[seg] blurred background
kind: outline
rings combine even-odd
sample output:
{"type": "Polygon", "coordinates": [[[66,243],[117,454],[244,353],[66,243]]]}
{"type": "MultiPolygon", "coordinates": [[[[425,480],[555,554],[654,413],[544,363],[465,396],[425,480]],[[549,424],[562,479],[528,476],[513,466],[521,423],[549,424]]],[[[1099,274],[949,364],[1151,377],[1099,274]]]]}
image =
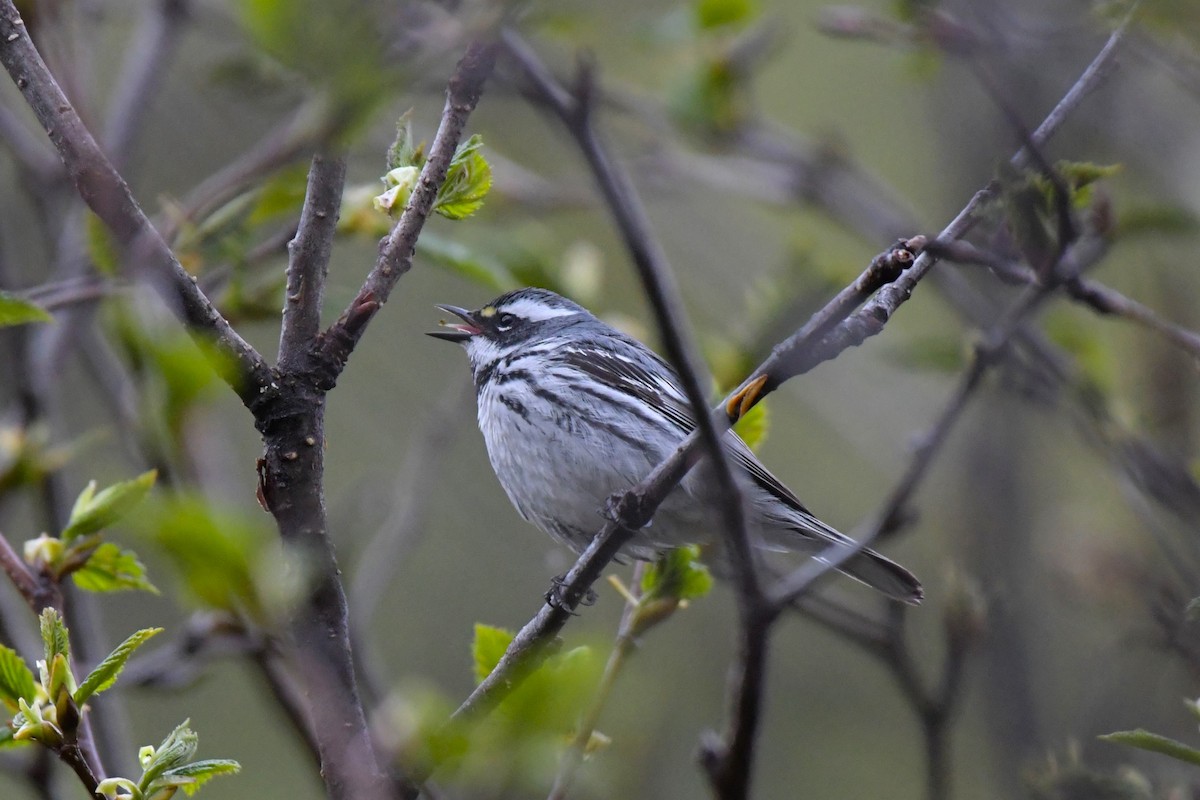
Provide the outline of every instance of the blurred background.
{"type": "MultiPolygon", "coordinates": [[[[907,508],[912,517],[880,548],[922,577],[928,599],[905,615],[898,646],[872,649],[797,612],[776,628],[754,785],[759,798],[927,797],[928,725],[944,737],[949,797],[1197,797],[1195,767],[1096,738],[1138,726],[1200,746],[1185,698],[1196,697],[1200,641],[1187,605],[1200,592],[1196,345],[1056,294],[1028,318],[1019,341],[983,379],[907,508]]],[[[602,87],[597,124],[634,175],[683,291],[691,326],[720,388],[727,389],[899,236],[937,233],[1022,144],[1015,123],[1034,128],[1101,49],[1125,8],[1088,2],[871,2],[834,8],[812,1],[536,3],[510,10],[530,46],[567,82],[585,54],[602,87]]],[[[465,355],[424,335],[441,318],[435,302],[477,307],[507,288],[534,283],[561,290],[617,326],[653,344],[655,328],[633,269],[574,144],[503,59],[467,129],[482,136],[495,182],[482,210],[466,221],[431,220],[415,262],[355,352],[327,406],[327,506],[366,668],[382,691],[375,722],[401,742],[471,690],[473,625],[520,628],[574,557],[517,517],[494,478],[476,425],[465,355]]],[[[489,3],[30,0],[22,7],[38,47],[172,245],[250,342],[274,357],[285,259],[314,142],[332,129],[350,159],[342,229],[330,265],[325,321],[330,323],[357,292],[390,221],[371,209],[399,115],[408,109],[417,139],[433,138],[446,80],[466,40],[498,13],[489,3]],[[150,63],[143,85],[127,70],[150,63]]],[[[194,492],[235,523],[248,572],[262,597],[286,596],[291,565],[275,551],[273,525],[254,500],[260,440],[240,402],[207,372],[133,264],[104,263],[111,250],[55,170],[56,158],[16,89],[0,86],[0,285],[53,307],[55,323],[0,330],[5,441],[0,444],[0,530],[16,545],[54,527],[45,500],[160,468],[159,493],[194,492]]],[[[819,516],[850,533],[880,509],[970,365],[972,347],[1021,290],[988,267],[942,262],[879,336],[788,384],[771,398],[759,455],[819,516]]],[[[1112,245],[1087,275],[1185,329],[1200,326],[1196,254],[1200,177],[1200,8],[1166,0],[1143,4],[1110,75],[1045,149],[1047,159],[1118,166],[1073,200],[1112,245]]],[[[238,758],[244,772],[204,788],[206,798],[323,797],[320,780],[245,649],[216,635],[226,610],[180,573],[180,551],[150,523],[129,522],[111,536],[140,554],[161,593],[98,594],[76,625],[110,648],[137,627],[166,627],[95,710],[134,748],[114,755],[109,769],[133,773],[136,746],[156,742],[185,717],[201,735],[200,756],[238,758]],[[189,630],[202,647],[181,661],[189,630]]],[[[611,743],[583,767],[577,797],[696,798],[709,791],[694,758],[703,731],[722,728],[736,621],[733,593],[722,584],[643,638],[599,720],[611,743]]],[[[555,769],[553,750],[533,756],[496,752],[442,785],[447,797],[544,797],[555,769]]],[[[603,582],[597,600],[565,629],[565,642],[607,657],[624,601],[603,582]]],[[[1020,263],[1025,254],[1003,202],[991,204],[971,241],[1020,263]]],[[[835,578],[821,592],[880,627],[896,613],[860,586],[835,578]]],[[[30,653],[36,623],[7,584],[0,588],[4,643],[30,653]]],[[[7,752],[0,797],[34,798],[24,752],[7,752]]],[[[60,795],[78,797],[79,786],[55,763],[60,795]]]]}

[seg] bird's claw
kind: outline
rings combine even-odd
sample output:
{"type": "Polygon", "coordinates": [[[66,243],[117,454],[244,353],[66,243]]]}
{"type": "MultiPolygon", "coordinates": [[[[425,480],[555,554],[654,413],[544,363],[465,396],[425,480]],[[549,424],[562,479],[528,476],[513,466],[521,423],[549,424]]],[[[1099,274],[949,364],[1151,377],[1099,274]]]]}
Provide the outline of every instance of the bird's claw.
{"type": "MultiPolygon", "coordinates": [[[[545,602],[553,608],[575,615],[569,600],[565,595],[566,588],[565,575],[560,575],[553,578],[550,587],[544,595],[545,602]]],[[[593,606],[599,597],[593,589],[589,588],[577,599],[575,605],[593,606]]]]}

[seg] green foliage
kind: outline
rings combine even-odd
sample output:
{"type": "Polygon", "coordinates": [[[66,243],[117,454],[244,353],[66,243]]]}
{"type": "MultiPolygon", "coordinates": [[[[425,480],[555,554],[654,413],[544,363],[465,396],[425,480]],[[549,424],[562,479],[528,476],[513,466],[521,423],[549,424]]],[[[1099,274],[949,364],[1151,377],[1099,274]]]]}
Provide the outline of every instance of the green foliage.
{"type": "Polygon", "coordinates": [[[45,662],[50,663],[56,655],[69,656],[70,650],[69,636],[60,614],[55,608],[45,608],[40,616],[40,629],[41,637],[44,647],[45,662]]]}
{"type": "Polygon", "coordinates": [[[218,373],[234,374],[228,357],[211,344],[197,342],[176,329],[164,330],[143,322],[133,309],[125,306],[114,306],[112,318],[118,339],[134,371],[138,373],[143,391],[141,408],[147,429],[158,432],[166,444],[172,447],[178,446],[183,428],[191,413],[202,401],[216,395],[218,373]]]}
{"type": "Polygon", "coordinates": [[[748,87],[741,70],[728,60],[717,55],[707,58],[675,84],[668,97],[668,109],[680,123],[703,134],[718,137],[730,135],[740,128],[749,116],[752,108],[748,87]]]}
{"type": "Polygon", "coordinates": [[[8,292],[0,291],[0,327],[13,326],[36,322],[49,322],[54,319],[49,313],[36,304],[8,292]]]}
{"type": "MultiPolygon", "coordinates": [[[[1017,170],[1005,162],[999,172],[1002,199],[1007,223],[1024,258],[1035,270],[1043,271],[1056,256],[1058,248],[1064,243],[1058,242],[1058,204],[1055,185],[1045,174],[1033,169],[1017,170]]],[[[1053,166],[1067,194],[1067,201],[1073,209],[1087,208],[1092,202],[1094,185],[1120,171],[1119,165],[1099,165],[1088,162],[1060,161],[1053,166]]]]}
{"type": "Polygon", "coordinates": [[[472,647],[472,655],[476,684],[480,683],[495,669],[514,637],[514,632],[505,629],[491,626],[481,623],[475,623],[472,647]]]}
{"type": "MultiPolygon", "coordinates": [[[[34,703],[36,696],[36,685],[33,673],[14,650],[0,644],[0,702],[12,713],[17,712],[19,700],[23,699],[28,703],[34,703]]],[[[7,726],[0,726],[1,731],[7,726]]]]}
{"type": "Polygon", "coordinates": [[[240,771],[240,763],[230,760],[212,760],[192,761],[198,746],[198,737],[188,726],[190,722],[185,720],[165,738],[158,747],[143,747],[139,755],[144,772],[136,784],[126,778],[110,779],[102,784],[101,792],[109,797],[116,797],[118,788],[128,791],[135,799],[156,800],[168,800],[182,788],[187,796],[191,796],[206,782],[215,776],[235,774],[240,771]]]}
{"type": "Polygon", "coordinates": [[[64,466],[73,454],[74,446],[50,446],[48,428],[44,426],[23,427],[9,424],[0,424],[0,495],[18,487],[36,485],[43,481],[45,477],[64,466]]]}
{"type": "Polygon", "coordinates": [[[205,607],[247,613],[259,620],[291,600],[295,587],[280,583],[289,573],[303,580],[302,564],[288,565],[273,546],[274,540],[257,519],[244,514],[218,509],[200,497],[176,496],[153,506],[136,521],[135,530],[155,542],[176,567],[186,596],[205,607]]]}
{"type": "MultiPolygon", "coordinates": [[[[432,210],[442,216],[452,220],[460,220],[472,215],[480,208],[491,187],[492,179],[491,167],[480,151],[483,145],[482,139],[477,133],[459,144],[448,166],[445,180],[439,189],[432,210]]],[[[405,208],[427,159],[423,143],[415,144],[412,130],[411,109],[398,118],[396,137],[387,152],[387,172],[382,178],[385,188],[383,193],[374,198],[374,208],[398,219],[405,208]]]]}
{"type": "Polygon", "coordinates": [[[61,534],[62,541],[69,543],[76,538],[99,531],[110,526],[124,517],[147,496],[157,477],[157,470],[150,470],[133,479],[108,486],[97,494],[95,481],[90,482],[76,499],[68,524],[61,534]]]}
{"type": "Polygon", "coordinates": [[[359,125],[377,105],[394,76],[385,58],[386,45],[381,34],[391,27],[380,17],[389,8],[386,4],[347,0],[240,0],[241,17],[245,26],[261,47],[281,63],[327,93],[332,103],[331,118],[348,125],[359,125]]]}
{"type": "Polygon", "coordinates": [[[86,248],[88,256],[98,272],[104,276],[115,277],[120,271],[120,258],[118,246],[107,226],[89,209],[84,216],[86,248]]]}
{"type": "Polygon", "coordinates": [[[699,28],[705,30],[729,26],[744,25],[756,18],[759,13],[758,4],[753,0],[693,0],[692,7],[694,17],[699,28]]]}
{"type": "Polygon", "coordinates": [[[1165,235],[1176,236],[1193,235],[1200,231],[1200,216],[1189,209],[1173,205],[1146,205],[1123,208],[1119,213],[1116,226],[1116,236],[1121,239],[1136,236],[1146,236],[1157,237],[1165,235]]]}
{"type": "Polygon", "coordinates": [[[700,560],[700,549],[696,546],[690,545],[667,551],[653,564],[648,567],[643,576],[641,588],[644,597],[652,599],[670,597],[686,600],[703,597],[711,591],[713,584],[713,579],[708,569],[700,560]]]}
{"type": "Polygon", "coordinates": [[[1048,314],[1045,321],[1045,332],[1052,342],[1061,347],[1076,359],[1079,367],[1090,388],[1105,394],[1111,393],[1116,385],[1120,370],[1114,352],[1094,326],[1082,325],[1077,311],[1069,309],[1048,314]]]}
{"type": "Polygon", "coordinates": [[[408,166],[420,166],[425,163],[424,142],[417,143],[414,137],[412,126],[413,109],[409,108],[397,119],[396,135],[394,140],[387,152],[387,168],[391,170],[408,166]]]}
{"type": "Polygon", "coordinates": [[[1099,736],[1100,740],[1132,747],[1165,755],[1180,761],[1194,765],[1200,766],[1200,750],[1177,741],[1142,729],[1121,731],[1099,736]]]}
{"type": "Polygon", "coordinates": [[[752,450],[757,452],[765,441],[768,433],[770,418],[766,401],[760,401],[746,413],[742,415],[734,425],[733,429],[752,450]]]}
{"type": "Polygon", "coordinates": [[[254,226],[261,225],[277,219],[297,216],[305,199],[307,188],[308,163],[302,163],[275,173],[257,192],[254,204],[246,219],[247,224],[254,226]]]}
{"type": "Polygon", "coordinates": [[[449,167],[446,179],[438,192],[434,207],[435,212],[450,220],[460,220],[472,215],[481,208],[492,183],[492,169],[480,152],[484,141],[476,134],[458,145],[449,167]]]}
{"type": "Polygon", "coordinates": [[[81,492],[74,505],[67,527],[59,538],[45,534],[24,543],[24,560],[36,571],[60,581],[70,574],[78,587],[91,591],[106,592],[133,589],[157,592],[146,576],[146,569],[136,554],[113,543],[102,541],[100,532],[126,516],[148,494],[156,479],[156,472],[151,471],[131,480],[117,483],[97,493],[94,480],[81,492]]]}
{"type": "Polygon", "coordinates": [[[75,704],[82,705],[93,695],[102,692],[114,685],[127,660],[145,642],[162,631],[161,627],[140,630],[131,635],[107,656],[85,679],[74,694],[75,704]]]}
{"type": "Polygon", "coordinates": [[[158,594],[158,589],[147,579],[145,567],[133,551],[124,549],[113,543],[103,543],[97,547],[81,568],[71,573],[75,584],[82,589],[95,592],[107,592],[127,590],[140,590],[158,594]]]}
{"type": "Polygon", "coordinates": [[[474,248],[458,240],[441,237],[425,231],[417,242],[418,255],[471,281],[499,293],[517,286],[516,280],[503,262],[490,251],[474,248]]]}
{"type": "MultiPolygon", "coordinates": [[[[552,780],[561,751],[597,681],[600,666],[591,648],[579,647],[550,656],[507,695],[492,714],[469,729],[423,716],[412,731],[413,739],[401,747],[407,759],[434,758],[437,766],[465,784],[500,789],[532,791],[552,780]]],[[[478,680],[487,675],[499,661],[512,637],[512,632],[477,623],[472,648],[473,670],[478,680]]],[[[424,704],[436,713],[448,713],[443,704],[424,704]]]]}

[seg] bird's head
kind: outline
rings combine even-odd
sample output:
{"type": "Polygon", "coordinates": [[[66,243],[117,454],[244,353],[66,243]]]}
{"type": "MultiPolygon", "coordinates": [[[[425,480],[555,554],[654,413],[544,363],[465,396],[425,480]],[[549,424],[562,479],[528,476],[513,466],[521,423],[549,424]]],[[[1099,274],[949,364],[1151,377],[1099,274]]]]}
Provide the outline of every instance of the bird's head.
{"type": "Polygon", "coordinates": [[[461,322],[441,322],[441,329],[426,334],[432,337],[464,345],[473,363],[485,362],[509,353],[561,324],[566,318],[591,315],[583,307],[548,290],[533,288],[525,288],[509,292],[473,311],[451,305],[437,305],[440,309],[458,318],[461,322]]]}

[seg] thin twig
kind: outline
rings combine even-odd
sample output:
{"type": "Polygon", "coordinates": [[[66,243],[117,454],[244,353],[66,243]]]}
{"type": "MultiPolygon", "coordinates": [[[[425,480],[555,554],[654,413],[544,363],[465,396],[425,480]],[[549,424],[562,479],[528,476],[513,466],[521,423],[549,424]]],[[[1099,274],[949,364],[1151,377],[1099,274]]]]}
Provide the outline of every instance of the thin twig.
{"type": "Polygon", "coordinates": [[[411,268],[417,239],[430,215],[469,116],[480,99],[484,85],[494,66],[497,50],[496,42],[484,39],[471,42],[448,83],[445,104],[440,123],[415,187],[397,224],[382,242],[378,259],[357,294],[335,323],[319,336],[313,366],[319,385],[327,389],[333,386],[370,321],[387,299],[397,282],[411,268]]]}
{"type": "Polygon", "coordinates": [[[180,41],[183,26],[189,16],[190,0],[159,0],[145,5],[140,24],[130,37],[126,59],[116,84],[116,90],[109,106],[103,139],[110,159],[120,170],[128,160],[138,132],[142,129],[144,115],[162,82],[166,72],[166,65],[180,41]]]}
{"type": "Polygon", "coordinates": [[[0,533],[0,565],[22,597],[32,606],[39,602],[38,582],[24,562],[13,549],[4,535],[0,533]]]}
{"type": "Polygon", "coordinates": [[[617,677],[630,657],[637,649],[637,632],[635,626],[641,593],[640,588],[648,563],[640,561],[635,564],[629,590],[634,594],[624,608],[614,643],[590,706],[580,721],[572,741],[561,757],[559,769],[547,800],[565,800],[579,768],[582,764],[602,712],[610,696],[617,677]]]}
{"type": "Polygon", "coordinates": [[[31,40],[11,0],[0,0],[0,60],[26,99],[61,156],[68,173],[84,200],[124,246],[142,251],[168,279],[173,303],[190,328],[210,337],[230,363],[236,365],[233,376],[225,371],[226,378],[248,407],[257,403],[262,389],[271,385],[270,368],[258,353],[238,335],[195,284],[148,219],[58,85],[31,40]]]}

